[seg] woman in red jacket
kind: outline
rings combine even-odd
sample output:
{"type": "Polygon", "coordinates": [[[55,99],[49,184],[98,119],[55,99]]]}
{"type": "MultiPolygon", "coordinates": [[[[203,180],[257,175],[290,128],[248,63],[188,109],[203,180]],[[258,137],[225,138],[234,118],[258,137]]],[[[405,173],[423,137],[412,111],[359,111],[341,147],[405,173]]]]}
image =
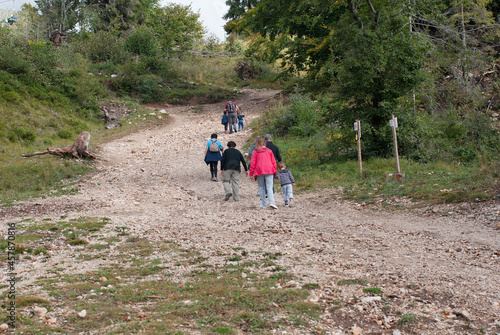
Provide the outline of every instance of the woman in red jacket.
{"type": "Polygon", "coordinates": [[[259,138],[256,143],[255,149],[252,155],[250,167],[249,176],[253,177],[257,180],[260,197],[261,198],[262,208],[267,208],[266,191],[268,196],[269,203],[269,207],[273,209],[278,208],[275,204],[273,189],[274,177],[277,172],[276,160],[272,151],[266,147],[264,139],[259,138]]]}

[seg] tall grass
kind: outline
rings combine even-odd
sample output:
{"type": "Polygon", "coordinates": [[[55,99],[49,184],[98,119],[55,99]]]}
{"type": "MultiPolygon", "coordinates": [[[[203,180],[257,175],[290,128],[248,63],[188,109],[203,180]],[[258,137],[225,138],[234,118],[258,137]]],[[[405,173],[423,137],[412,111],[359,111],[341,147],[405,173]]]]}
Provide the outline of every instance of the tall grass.
{"type": "Polygon", "coordinates": [[[405,159],[400,160],[401,171],[405,173],[405,178],[403,182],[394,181],[392,175],[397,171],[394,158],[376,158],[363,161],[363,176],[359,174],[358,162],[354,160],[343,160],[322,162],[319,151],[314,149],[318,140],[287,136],[282,138],[274,138],[273,141],[280,149],[283,160],[296,179],[296,187],[298,191],[316,188],[332,188],[337,189],[337,195],[342,198],[363,202],[372,203],[380,199],[389,199],[395,197],[408,197],[414,201],[435,202],[458,202],[467,201],[471,202],[491,199],[500,197],[500,164],[492,162],[488,164],[471,163],[467,165],[438,161],[427,163],[421,163],[405,159]]]}

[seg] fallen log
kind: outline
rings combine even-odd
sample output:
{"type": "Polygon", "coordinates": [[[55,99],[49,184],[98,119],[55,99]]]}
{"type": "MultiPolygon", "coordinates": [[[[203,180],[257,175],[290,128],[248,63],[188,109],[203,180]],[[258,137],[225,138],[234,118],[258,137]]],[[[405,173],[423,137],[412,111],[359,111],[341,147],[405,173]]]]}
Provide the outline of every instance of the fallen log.
{"type": "Polygon", "coordinates": [[[96,159],[97,157],[95,155],[88,151],[88,146],[90,138],[90,133],[86,131],[82,131],[79,135],[77,139],[71,146],[64,148],[49,148],[45,151],[22,155],[22,157],[30,157],[40,155],[48,154],[60,156],[60,157],[75,158],[79,159],[82,158],[96,159]]]}

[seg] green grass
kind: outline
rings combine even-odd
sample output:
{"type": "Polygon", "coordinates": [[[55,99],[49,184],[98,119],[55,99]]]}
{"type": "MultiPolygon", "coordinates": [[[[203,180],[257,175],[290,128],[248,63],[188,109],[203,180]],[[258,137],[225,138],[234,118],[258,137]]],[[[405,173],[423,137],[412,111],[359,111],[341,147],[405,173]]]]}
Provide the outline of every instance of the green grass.
{"type": "Polygon", "coordinates": [[[376,295],[382,295],[383,293],[382,289],[381,289],[377,287],[370,287],[368,288],[364,288],[362,292],[369,293],[376,295]]]}
{"type": "MultiPolygon", "coordinates": [[[[275,273],[271,267],[257,274],[247,272],[247,276],[242,276],[243,264],[236,268],[229,265],[206,267],[199,263],[190,261],[200,257],[200,252],[194,249],[182,249],[177,244],[166,241],[152,243],[146,238],[131,237],[117,242],[118,255],[107,255],[107,263],[96,270],[75,274],[58,275],[57,271],[62,271],[73,262],[63,262],[45,277],[38,278],[35,283],[41,287],[40,291],[48,294],[51,298],[47,300],[36,298],[23,298],[20,311],[29,310],[35,303],[56,311],[62,308],[76,311],[87,310],[87,318],[81,318],[75,313],[57,317],[74,328],[98,331],[115,324],[106,333],[115,334],[121,333],[174,334],[180,327],[187,334],[193,332],[220,334],[253,333],[269,333],[283,325],[290,325],[298,329],[304,329],[313,321],[317,320],[322,310],[321,306],[307,301],[310,292],[305,288],[277,289],[280,284],[296,277],[283,271],[275,273]],[[172,276],[177,259],[191,265],[192,271],[185,274],[181,280],[172,276]],[[51,277],[54,273],[58,278],[51,277]]],[[[267,264],[269,257],[278,257],[276,253],[250,253],[238,248],[241,253],[241,263],[247,263],[252,267],[259,264],[267,264]]],[[[17,332],[34,333],[43,327],[40,321],[29,318],[19,318],[17,332]]],[[[83,229],[78,225],[88,221],[92,227],[92,217],[57,224],[64,229],[83,229]]],[[[48,233],[52,222],[32,222],[30,235],[40,232],[48,233]]],[[[75,258],[79,259],[94,252],[90,247],[75,249],[75,258]]],[[[0,310],[0,323],[6,317],[0,310]]],[[[65,236],[59,231],[54,231],[60,238],[65,236]]],[[[52,329],[52,334],[59,331],[52,329]]],[[[309,288],[316,288],[317,284],[309,288]]]]}
{"type": "Polygon", "coordinates": [[[295,190],[301,191],[319,188],[332,187],[337,189],[335,195],[341,198],[370,204],[379,201],[387,204],[390,199],[406,197],[415,202],[431,203],[442,203],[473,202],[500,198],[500,165],[494,162],[470,164],[466,165],[441,162],[421,163],[410,161],[403,158],[400,161],[401,172],[405,173],[405,178],[403,182],[394,181],[390,175],[396,172],[395,160],[391,158],[380,158],[363,161],[363,177],[359,175],[358,161],[323,162],[321,142],[317,139],[304,139],[287,137],[272,140],[280,149],[283,160],[296,179],[295,190]]]}
{"type": "Polygon", "coordinates": [[[337,285],[339,286],[354,285],[358,285],[365,286],[369,283],[366,280],[362,279],[347,279],[345,280],[341,280],[337,282],[337,285]]]}

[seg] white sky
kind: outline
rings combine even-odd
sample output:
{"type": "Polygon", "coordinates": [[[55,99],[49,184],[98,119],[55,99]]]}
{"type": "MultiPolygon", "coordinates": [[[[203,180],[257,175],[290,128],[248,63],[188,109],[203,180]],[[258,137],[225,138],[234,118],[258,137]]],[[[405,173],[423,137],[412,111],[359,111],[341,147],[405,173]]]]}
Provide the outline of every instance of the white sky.
{"type": "MultiPolygon", "coordinates": [[[[169,3],[178,3],[184,5],[190,5],[193,12],[200,14],[200,20],[207,29],[208,33],[212,33],[218,37],[221,41],[225,41],[225,32],[223,28],[225,22],[222,18],[227,12],[228,8],[225,4],[225,0],[161,0],[160,4],[165,5],[169,3]]],[[[30,3],[35,6],[34,0],[0,0],[0,10],[19,10],[24,3],[30,3]]],[[[0,20],[4,20],[7,18],[1,15],[0,20]]]]}

